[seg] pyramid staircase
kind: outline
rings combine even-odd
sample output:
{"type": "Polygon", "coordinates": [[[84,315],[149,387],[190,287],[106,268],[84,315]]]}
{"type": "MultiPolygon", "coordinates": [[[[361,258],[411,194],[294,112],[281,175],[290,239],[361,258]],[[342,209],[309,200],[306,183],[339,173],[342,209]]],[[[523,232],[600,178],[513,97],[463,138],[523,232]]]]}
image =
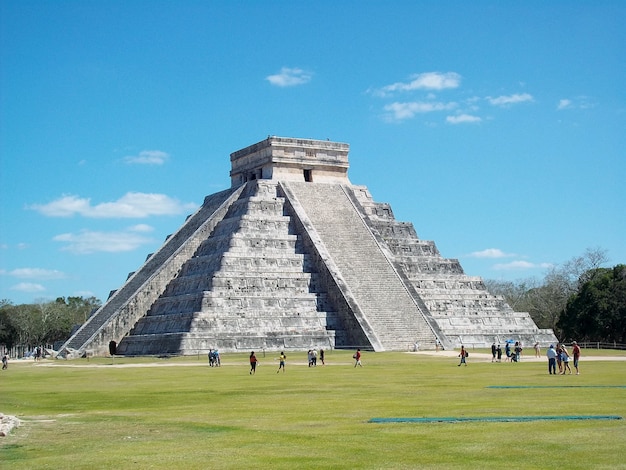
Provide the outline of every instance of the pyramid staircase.
{"type": "Polygon", "coordinates": [[[353,313],[359,320],[361,328],[368,333],[369,340],[375,350],[409,350],[417,343],[425,347],[434,347],[436,336],[417,303],[390,262],[357,208],[349,196],[350,186],[338,184],[317,184],[282,182],[282,186],[290,199],[298,202],[302,209],[300,217],[308,219],[318,240],[318,250],[326,249],[328,258],[334,262],[344,287],[344,294],[351,296],[353,313]]]}

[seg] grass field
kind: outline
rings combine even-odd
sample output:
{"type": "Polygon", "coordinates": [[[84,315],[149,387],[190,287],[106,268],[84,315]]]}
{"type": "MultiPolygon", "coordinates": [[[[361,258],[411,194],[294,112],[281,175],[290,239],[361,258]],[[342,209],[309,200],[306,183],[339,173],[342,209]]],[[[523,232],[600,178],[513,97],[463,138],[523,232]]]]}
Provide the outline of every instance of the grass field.
{"type": "Polygon", "coordinates": [[[222,354],[222,368],[209,368],[205,357],[170,358],[103,358],[71,361],[11,362],[8,370],[0,372],[0,412],[21,418],[22,425],[0,440],[0,468],[23,469],[169,468],[192,469],[397,469],[525,468],[604,469],[626,468],[626,420],[564,420],[517,422],[370,423],[370,418],[433,417],[497,417],[617,415],[626,418],[626,361],[581,360],[581,375],[548,376],[546,361],[494,364],[473,352],[466,367],[457,367],[458,358],[444,354],[364,353],[363,367],[354,369],[350,351],[329,351],[325,367],[307,368],[306,353],[288,354],[286,373],[277,374],[277,353],[258,354],[260,362],[256,375],[250,376],[246,354],[222,354]],[[519,389],[489,388],[500,385],[533,386],[519,389]]]}

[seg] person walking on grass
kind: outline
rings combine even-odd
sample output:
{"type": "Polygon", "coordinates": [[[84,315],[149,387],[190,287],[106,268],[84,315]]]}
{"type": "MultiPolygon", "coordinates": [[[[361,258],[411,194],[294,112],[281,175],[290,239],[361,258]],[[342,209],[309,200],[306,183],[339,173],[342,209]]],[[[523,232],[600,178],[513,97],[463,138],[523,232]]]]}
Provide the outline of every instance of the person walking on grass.
{"type": "Polygon", "coordinates": [[[569,371],[569,374],[572,374],[572,371],[569,365],[569,355],[567,350],[565,346],[563,345],[562,344],[561,353],[561,358],[563,366],[561,374],[564,375],[566,374],[566,371],[569,371]]]}
{"type": "Polygon", "coordinates": [[[357,366],[362,367],[361,358],[361,354],[360,347],[353,356],[354,360],[355,358],[355,363],[354,367],[356,368],[357,366]]]}
{"type": "Polygon", "coordinates": [[[468,353],[465,349],[463,345],[462,344],[460,353],[458,357],[461,357],[460,362],[457,366],[461,366],[461,364],[465,364],[466,367],[467,365],[466,358],[468,357],[468,353]]]}
{"type": "Polygon", "coordinates": [[[554,345],[550,345],[546,353],[546,355],[548,359],[548,365],[549,373],[550,375],[554,374],[555,375],[557,374],[556,369],[556,363],[557,353],[555,349],[554,350],[554,345]]]}
{"type": "Polygon", "coordinates": [[[285,365],[286,355],[281,351],[279,358],[279,367],[277,373],[278,373],[282,370],[283,374],[285,371],[285,365]]]}
{"type": "Polygon", "coordinates": [[[579,360],[581,351],[576,341],[575,341],[571,344],[573,344],[573,352],[572,350],[574,361],[574,366],[576,370],[576,375],[579,375],[579,360]]]}
{"type": "Polygon", "coordinates": [[[497,350],[495,342],[493,343],[492,344],[491,349],[492,357],[492,361],[490,362],[495,362],[496,360],[497,350]]]}
{"type": "Polygon", "coordinates": [[[249,358],[251,370],[250,368],[250,375],[254,375],[256,371],[257,362],[258,362],[256,357],[254,351],[252,351],[249,358]]]}

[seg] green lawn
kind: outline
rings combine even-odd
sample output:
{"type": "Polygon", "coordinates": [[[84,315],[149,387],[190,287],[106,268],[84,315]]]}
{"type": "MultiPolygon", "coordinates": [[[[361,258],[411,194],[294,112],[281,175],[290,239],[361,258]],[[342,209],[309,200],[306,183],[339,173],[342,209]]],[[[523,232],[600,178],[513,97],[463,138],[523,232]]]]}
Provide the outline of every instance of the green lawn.
{"type": "Polygon", "coordinates": [[[615,415],[626,417],[626,361],[581,361],[581,375],[549,376],[545,361],[492,364],[470,354],[469,367],[457,367],[458,358],[400,353],[364,353],[362,369],[352,367],[351,352],[329,351],[326,367],[307,368],[306,353],[288,355],[286,373],[277,374],[276,354],[259,355],[260,364],[255,376],[249,376],[246,355],[222,355],[222,368],[210,368],[204,357],[157,359],[146,358],[84,359],[72,361],[11,362],[8,370],[0,372],[0,412],[20,418],[24,422],[7,437],[0,439],[0,468],[23,469],[71,468],[292,469],[526,468],[605,469],[626,468],[626,420],[565,420],[520,422],[410,423],[369,423],[370,418],[407,417],[465,417],[615,415]],[[536,388],[505,389],[487,388],[496,385],[522,385],[536,388]]]}

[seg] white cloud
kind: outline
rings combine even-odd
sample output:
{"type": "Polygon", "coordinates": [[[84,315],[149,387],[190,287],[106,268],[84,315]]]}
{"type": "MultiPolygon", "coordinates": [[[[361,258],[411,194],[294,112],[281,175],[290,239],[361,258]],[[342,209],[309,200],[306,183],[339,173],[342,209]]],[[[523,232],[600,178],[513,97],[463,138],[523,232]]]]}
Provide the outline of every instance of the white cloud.
{"type": "Polygon", "coordinates": [[[549,263],[533,263],[526,261],[521,260],[517,260],[509,263],[497,264],[493,265],[493,269],[498,270],[524,270],[540,268],[544,268],[547,269],[553,266],[549,263]]]}
{"type": "Polygon", "coordinates": [[[577,109],[586,109],[592,108],[596,105],[589,97],[585,96],[579,96],[572,98],[560,99],[557,106],[557,110],[577,109]]]}
{"type": "Polygon", "coordinates": [[[46,289],[45,287],[39,284],[33,283],[19,283],[9,288],[12,290],[30,293],[36,293],[45,291],[46,289]]]}
{"type": "Polygon", "coordinates": [[[572,101],[568,99],[561,99],[558,104],[557,107],[558,110],[562,110],[567,109],[572,107],[572,101]]]}
{"type": "Polygon", "coordinates": [[[135,226],[122,231],[105,232],[85,230],[75,233],[66,233],[55,236],[52,240],[66,243],[62,250],[71,252],[77,254],[88,254],[96,252],[107,252],[112,253],[132,251],[143,245],[154,242],[153,239],[141,235],[135,230],[135,226]]]}
{"type": "Polygon", "coordinates": [[[447,116],[446,121],[451,124],[472,123],[477,123],[483,121],[480,117],[467,114],[461,114],[454,116],[447,116]]]}
{"type": "Polygon", "coordinates": [[[283,67],[278,74],[270,75],[265,78],[273,85],[283,87],[287,87],[301,85],[308,83],[312,78],[312,73],[303,70],[299,68],[293,68],[283,67]]]}
{"type": "Polygon", "coordinates": [[[373,92],[383,97],[389,93],[400,92],[404,92],[418,90],[440,90],[456,88],[460,85],[461,77],[458,73],[452,72],[443,73],[437,72],[428,72],[411,76],[410,82],[398,82],[385,86],[379,90],[373,92]]]}
{"type": "Polygon", "coordinates": [[[453,102],[448,103],[436,102],[395,102],[384,106],[384,110],[388,112],[388,118],[392,120],[402,120],[411,118],[418,114],[449,110],[454,108],[458,105],[453,102]]]}
{"type": "Polygon", "coordinates": [[[70,217],[76,215],[91,218],[143,218],[155,215],[176,215],[198,208],[194,203],[183,203],[166,195],[134,192],[129,192],[116,201],[103,203],[92,206],[90,198],[81,198],[77,196],[64,196],[47,204],[32,204],[29,208],[49,217],[70,217]]]}
{"type": "Polygon", "coordinates": [[[473,252],[468,255],[468,257],[479,258],[500,258],[513,257],[518,255],[512,254],[508,254],[497,248],[491,248],[480,251],[473,252]]]}
{"type": "Polygon", "coordinates": [[[521,94],[504,95],[497,97],[486,97],[490,104],[497,106],[506,106],[523,102],[534,101],[534,99],[531,94],[526,93],[521,94]]]}
{"type": "Polygon", "coordinates": [[[65,279],[66,277],[65,273],[57,270],[53,270],[38,268],[20,268],[9,271],[4,271],[0,274],[4,274],[19,278],[26,279],[54,280],[55,279],[65,279]]]}
{"type": "Polygon", "coordinates": [[[129,231],[138,232],[151,232],[155,229],[151,226],[146,224],[138,224],[128,228],[129,231]]]}
{"type": "Polygon", "coordinates": [[[169,154],[158,150],[143,150],[137,155],[124,157],[124,161],[128,164],[140,164],[157,165],[161,165],[165,163],[169,158],[169,154]]]}

